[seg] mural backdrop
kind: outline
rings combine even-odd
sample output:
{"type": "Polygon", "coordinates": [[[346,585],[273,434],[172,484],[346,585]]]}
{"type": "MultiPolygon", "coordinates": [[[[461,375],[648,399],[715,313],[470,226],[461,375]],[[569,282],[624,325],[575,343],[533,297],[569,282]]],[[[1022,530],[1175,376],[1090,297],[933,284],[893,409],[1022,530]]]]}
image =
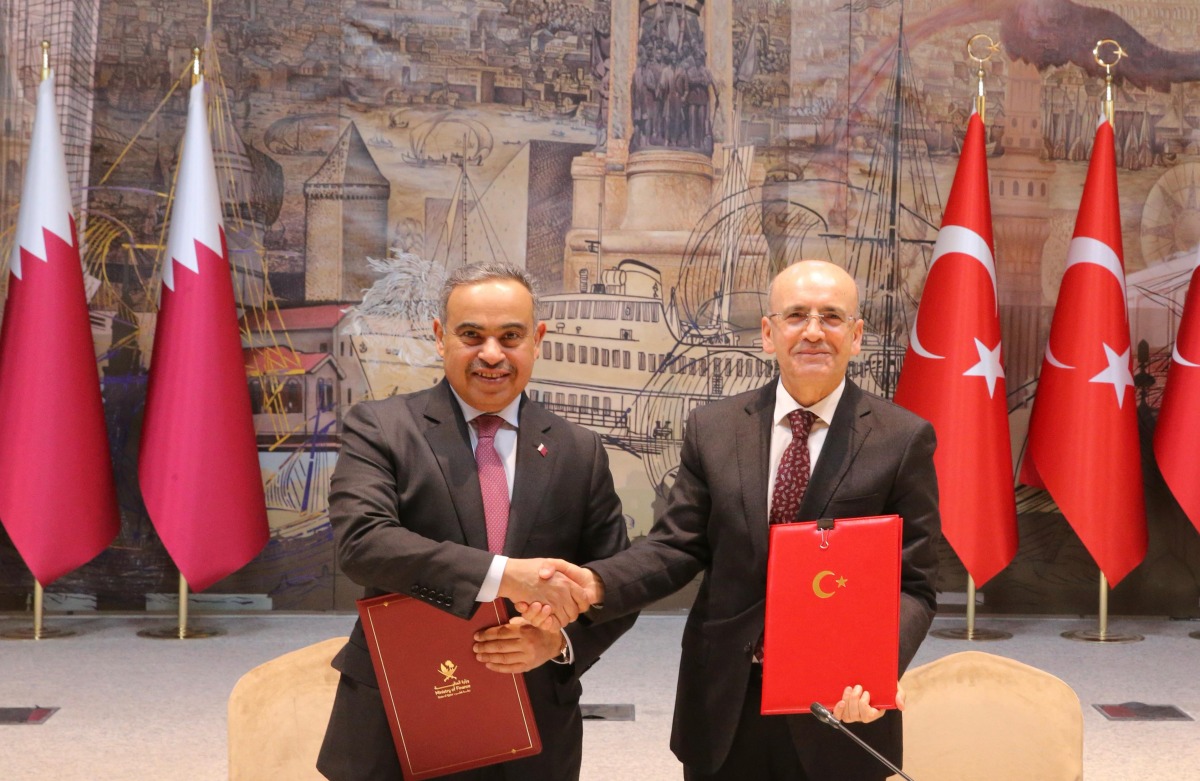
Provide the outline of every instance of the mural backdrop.
{"type": "MultiPolygon", "coordinates": [[[[167,215],[186,107],[186,66],[199,45],[210,83],[212,124],[272,531],[260,558],[210,591],[224,608],[324,609],[349,607],[360,592],[334,566],[327,497],[344,412],[355,402],[428,387],[442,375],[429,328],[442,278],[461,263],[498,258],[523,265],[541,282],[548,332],[528,393],[558,413],[598,432],[606,443],[633,538],[647,532],[674,477],[685,416],[695,406],[769,382],[775,368],[760,346],[763,291],[772,272],[803,256],[842,263],[863,285],[867,337],[850,374],[868,390],[893,392],[976,87],[965,41],[984,32],[1003,46],[986,68],[989,164],[1014,456],[1020,458],[1038,370],[1085,174],[1103,82],[1090,53],[1098,38],[1116,38],[1131,55],[1117,67],[1116,139],[1150,530],[1149,557],[1112,595],[1113,612],[1200,616],[1200,538],[1165,490],[1148,448],[1186,286],[1200,241],[1200,8],[1191,0],[1128,2],[1044,0],[245,0],[166,5],[148,0],[7,0],[0,12],[0,255],[8,259],[31,126],[40,39],[52,40],[70,168],[84,243],[96,350],[122,505],[123,529],[114,547],[48,590],[49,608],[157,608],[178,580],[138,498],[136,455],[167,215]]],[[[985,611],[1094,613],[1099,572],[1046,493],[1017,486],[1021,552],[984,590],[985,611]]],[[[0,546],[0,608],[24,607],[33,580],[5,539],[0,546]]],[[[962,592],[966,573],[944,545],[942,589],[962,592]]]]}

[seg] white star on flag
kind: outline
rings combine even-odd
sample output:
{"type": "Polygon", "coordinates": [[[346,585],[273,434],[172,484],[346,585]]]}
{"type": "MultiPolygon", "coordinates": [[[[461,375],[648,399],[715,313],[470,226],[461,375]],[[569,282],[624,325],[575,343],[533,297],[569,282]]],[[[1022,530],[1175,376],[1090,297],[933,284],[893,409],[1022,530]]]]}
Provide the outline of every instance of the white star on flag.
{"type": "Polygon", "coordinates": [[[1130,368],[1131,348],[1127,348],[1124,353],[1118,354],[1106,344],[1103,345],[1108,363],[1107,368],[1091,378],[1088,382],[1099,383],[1111,383],[1114,388],[1119,407],[1123,407],[1123,400],[1126,387],[1132,387],[1134,383],[1130,368]]]}
{"type": "Polygon", "coordinates": [[[985,378],[988,386],[989,398],[993,398],[997,379],[1005,376],[1000,357],[1001,345],[999,341],[994,348],[987,348],[981,340],[975,337],[974,341],[980,361],[963,373],[963,376],[977,376],[985,378]]]}

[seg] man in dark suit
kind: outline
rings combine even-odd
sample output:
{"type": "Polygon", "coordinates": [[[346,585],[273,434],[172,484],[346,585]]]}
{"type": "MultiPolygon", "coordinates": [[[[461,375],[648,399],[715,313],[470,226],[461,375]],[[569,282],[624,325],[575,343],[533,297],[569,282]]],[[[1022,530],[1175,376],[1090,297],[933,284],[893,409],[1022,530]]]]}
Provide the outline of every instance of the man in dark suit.
{"type": "MultiPolygon", "coordinates": [[[[354,406],[346,417],[341,454],[331,484],[330,505],[340,567],[370,597],[390,592],[410,595],[463,618],[498,596],[514,600],[540,600],[561,606],[552,627],[538,628],[519,619],[475,635],[476,657],[500,672],[524,672],[543,747],[541,754],[451,776],[464,781],[560,781],[579,777],[582,747],[579,677],[611,643],[632,625],[635,615],[605,625],[568,624],[577,614],[583,591],[565,577],[539,579],[540,556],[580,562],[603,558],[629,547],[624,520],[601,442],[595,434],[558,417],[523,396],[546,325],[536,321],[536,298],[530,279],[518,268],[495,265],[462,267],[453,274],[442,292],[441,315],[432,325],[447,377],[432,389],[354,406]],[[485,445],[494,450],[487,473],[476,455],[485,445]]],[[[399,781],[402,776],[360,621],[332,665],[342,673],[330,719],[317,768],[333,781],[399,781]]]]}
{"type": "MultiPolygon", "coordinates": [[[[786,268],[772,283],[768,296],[771,313],[761,320],[764,349],[778,358],[780,381],[694,410],[686,424],[680,467],[664,513],[645,540],[613,558],[588,564],[586,569],[557,565],[590,590],[589,600],[604,604],[587,619],[600,622],[639,608],[683,587],[702,571],[705,576],[684,628],[671,747],[690,781],[794,780],[821,781],[866,781],[886,778],[890,772],[847,738],[808,715],[760,716],[761,666],[757,657],[763,632],[769,519],[786,507],[784,520],[899,514],[903,518],[899,676],[908,665],[929,628],[935,610],[936,538],[940,529],[932,425],[908,412],[862,390],[846,378],[849,360],[860,351],[863,330],[854,280],[840,267],[823,261],[802,261],[786,268]],[[793,437],[792,418],[807,409],[812,429],[796,436],[796,453],[804,453],[807,489],[785,502],[796,469],[780,467],[793,437]]],[[[870,707],[870,693],[850,682],[833,712],[897,765],[901,763],[901,714],[870,707]]],[[[831,655],[853,647],[857,638],[849,635],[827,649],[831,655]]],[[[531,622],[540,623],[539,605],[526,612],[531,622]]]]}

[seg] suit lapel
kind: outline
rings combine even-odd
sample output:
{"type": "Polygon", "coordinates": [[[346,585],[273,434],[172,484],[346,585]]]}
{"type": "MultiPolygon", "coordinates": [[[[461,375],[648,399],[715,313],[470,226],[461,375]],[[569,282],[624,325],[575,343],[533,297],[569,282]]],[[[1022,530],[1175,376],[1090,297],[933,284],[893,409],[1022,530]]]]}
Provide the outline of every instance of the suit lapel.
{"type": "Polygon", "coordinates": [[[864,402],[863,392],[848,379],[842,398],[836,410],[807,490],[799,508],[799,517],[804,520],[816,520],[822,516],[870,431],[870,409],[864,402]]]}
{"type": "Polygon", "coordinates": [[[504,550],[504,555],[521,556],[528,538],[549,489],[556,461],[563,451],[554,432],[554,418],[539,405],[530,403],[523,398],[520,411],[513,492],[504,550]]]}
{"type": "Polygon", "coordinates": [[[486,525],[476,462],[471,449],[467,424],[447,382],[443,379],[430,395],[424,414],[428,425],[424,435],[441,469],[467,545],[484,550],[488,548],[486,525]]]}
{"type": "Polygon", "coordinates": [[[742,487],[744,518],[751,541],[756,560],[766,561],[769,540],[768,529],[767,497],[770,463],[770,446],[777,381],[764,386],[744,407],[745,417],[739,421],[735,432],[740,481],[742,487]]]}

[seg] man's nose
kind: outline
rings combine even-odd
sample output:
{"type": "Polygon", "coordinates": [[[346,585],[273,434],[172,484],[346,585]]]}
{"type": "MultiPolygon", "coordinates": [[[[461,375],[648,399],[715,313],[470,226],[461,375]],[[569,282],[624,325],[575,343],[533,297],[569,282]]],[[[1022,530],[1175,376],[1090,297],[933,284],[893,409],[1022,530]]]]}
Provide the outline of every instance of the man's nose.
{"type": "Polygon", "coordinates": [[[498,339],[494,337],[488,337],[484,342],[481,348],[480,357],[485,361],[491,364],[495,364],[501,362],[504,358],[503,350],[498,339]]]}
{"type": "Polygon", "coordinates": [[[802,336],[807,339],[815,341],[819,341],[823,339],[825,335],[823,326],[823,322],[819,315],[808,315],[801,330],[802,336]]]}

